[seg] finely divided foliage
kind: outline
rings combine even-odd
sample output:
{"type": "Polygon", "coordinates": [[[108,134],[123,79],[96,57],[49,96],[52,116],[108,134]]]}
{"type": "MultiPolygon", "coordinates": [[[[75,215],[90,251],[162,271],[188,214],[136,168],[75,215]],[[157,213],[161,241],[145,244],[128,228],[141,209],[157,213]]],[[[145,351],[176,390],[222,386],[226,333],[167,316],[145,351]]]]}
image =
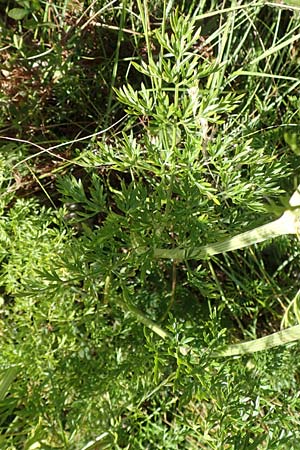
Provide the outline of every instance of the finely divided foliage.
{"type": "Polygon", "coordinates": [[[295,449],[299,448],[299,292],[298,285],[299,263],[299,58],[300,10],[295,2],[190,1],[68,1],[44,2],[36,1],[6,1],[0,17],[1,68],[0,243],[1,268],[0,317],[0,447],[6,450],[65,449],[295,449]]]}

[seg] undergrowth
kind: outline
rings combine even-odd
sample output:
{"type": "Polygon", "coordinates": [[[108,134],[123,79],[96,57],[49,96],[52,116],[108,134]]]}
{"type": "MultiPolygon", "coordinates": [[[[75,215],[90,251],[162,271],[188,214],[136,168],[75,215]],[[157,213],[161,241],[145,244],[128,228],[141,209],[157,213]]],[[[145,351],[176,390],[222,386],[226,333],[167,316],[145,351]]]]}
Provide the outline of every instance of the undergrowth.
{"type": "Polygon", "coordinates": [[[0,390],[0,444],[3,449],[202,449],[299,449],[299,344],[291,344],[235,358],[215,356],[226,344],[258,338],[299,323],[299,248],[297,236],[283,236],[238,250],[198,260],[155,258],[155,249],[185,249],[212,244],[274,220],[282,214],[299,183],[299,8],[291,2],[185,2],[165,1],[83,2],[71,1],[41,2],[37,1],[6,1],[0,16],[1,197],[0,240],[1,271],[0,304],[1,367],[0,390]]]}

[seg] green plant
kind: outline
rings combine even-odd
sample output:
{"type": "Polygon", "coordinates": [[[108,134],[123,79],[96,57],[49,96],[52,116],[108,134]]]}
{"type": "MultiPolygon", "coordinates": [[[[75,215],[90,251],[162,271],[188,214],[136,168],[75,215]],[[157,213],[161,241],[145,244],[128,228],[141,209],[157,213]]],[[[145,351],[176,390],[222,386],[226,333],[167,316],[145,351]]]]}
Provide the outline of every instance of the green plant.
{"type": "MultiPolygon", "coordinates": [[[[271,347],[281,339],[298,340],[298,290],[299,255],[298,240],[284,234],[298,232],[298,190],[289,198],[299,183],[297,154],[287,135],[297,125],[296,102],[299,83],[289,51],[299,33],[299,19],[280,7],[229,2],[223,10],[217,1],[212,9],[204,0],[199,4],[164,2],[163,6],[141,0],[113,8],[90,2],[95,14],[103,9],[112,13],[102,20],[109,30],[113,28],[107,17],[119,18],[116,52],[106,61],[112,75],[104,123],[114,110],[127,112],[123,120],[103,134],[96,134],[83,146],[84,140],[71,139],[74,150],[63,154],[61,166],[48,163],[65,142],[48,146],[40,141],[38,159],[27,140],[18,149],[13,139],[4,148],[14,154],[7,167],[2,159],[1,276],[1,335],[3,346],[0,362],[3,376],[0,388],[5,395],[1,400],[0,443],[4,449],[62,448],[84,450],[101,448],[238,449],[297,449],[299,404],[299,344],[271,347]],[[36,194],[22,199],[17,183],[28,178],[40,187],[36,194]],[[135,53],[121,59],[125,32],[133,38],[135,53]],[[272,336],[284,318],[284,325],[296,326],[272,336]],[[39,162],[47,163],[46,171],[40,170],[39,162]],[[17,365],[18,373],[10,372],[17,365]]],[[[67,72],[59,68],[57,124],[63,118],[71,123],[75,108],[64,108],[66,86],[74,87],[74,96],[83,79],[79,75],[76,86],[67,72]]],[[[54,49],[65,30],[77,42],[77,30],[68,27],[62,15],[57,38],[49,32],[54,49]]],[[[85,87],[89,102],[95,103],[89,79],[85,87]]],[[[88,27],[87,13],[82,11],[81,31],[88,27]]],[[[58,53],[53,51],[51,69],[59,66],[58,53]]],[[[45,5],[57,13],[63,4],[45,5]]],[[[36,28],[40,40],[46,35],[36,28]]]]}

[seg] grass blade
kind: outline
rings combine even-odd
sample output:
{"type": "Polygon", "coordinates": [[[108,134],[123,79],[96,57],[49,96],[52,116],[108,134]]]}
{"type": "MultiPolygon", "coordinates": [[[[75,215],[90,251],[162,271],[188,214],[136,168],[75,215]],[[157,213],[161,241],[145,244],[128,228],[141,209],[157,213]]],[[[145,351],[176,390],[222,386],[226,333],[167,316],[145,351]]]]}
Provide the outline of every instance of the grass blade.
{"type": "Polygon", "coordinates": [[[299,186],[289,200],[289,205],[294,209],[287,209],[280,218],[252,230],[250,230],[220,242],[210,244],[197,248],[193,248],[181,249],[177,248],[171,249],[154,249],[154,257],[160,258],[184,260],[191,259],[203,259],[208,257],[214,255],[247,247],[254,244],[262,242],[268,239],[274,238],[282,235],[293,234],[299,234],[300,228],[300,201],[299,186]]]}
{"type": "Polygon", "coordinates": [[[4,400],[5,397],[8,391],[11,384],[14,380],[18,373],[20,369],[19,366],[13,366],[6,369],[6,370],[2,375],[1,379],[0,380],[0,401],[4,400]]]}
{"type": "Polygon", "coordinates": [[[240,343],[227,346],[224,350],[219,353],[212,354],[215,356],[235,356],[265,350],[285,344],[300,340],[300,325],[296,325],[287,329],[277,332],[261,338],[250,341],[240,343]]]}
{"type": "Polygon", "coordinates": [[[282,43],[270,48],[265,51],[260,55],[253,60],[252,59],[251,64],[255,64],[263,59],[264,59],[281,50],[285,47],[299,40],[300,38],[300,33],[297,34],[288,39],[283,42],[282,43]]]}

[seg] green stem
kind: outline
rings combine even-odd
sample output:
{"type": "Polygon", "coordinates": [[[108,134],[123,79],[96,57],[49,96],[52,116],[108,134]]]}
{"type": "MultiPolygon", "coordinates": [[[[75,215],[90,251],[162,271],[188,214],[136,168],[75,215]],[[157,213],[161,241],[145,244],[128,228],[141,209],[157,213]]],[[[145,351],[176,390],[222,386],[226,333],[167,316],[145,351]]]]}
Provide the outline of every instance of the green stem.
{"type": "Polygon", "coordinates": [[[20,365],[16,365],[10,367],[6,369],[4,373],[1,374],[0,381],[0,401],[3,401],[9,390],[10,386],[16,377],[17,375],[20,370],[20,365]]]}
{"type": "Polygon", "coordinates": [[[292,210],[286,210],[280,218],[274,221],[220,242],[210,244],[197,248],[193,248],[181,249],[177,248],[171,249],[154,249],[154,257],[159,258],[175,259],[179,260],[196,259],[204,259],[210,256],[239,249],[276,237],[287,234],[298,234],[299,228],[300,208],[296,208],[292,210]]]}
{"type": "Polygon", "coordinates": [[[126,302],[119,298],[114,300],[124,311],[128,311],[134,315],[138,321],[142,323],[147,327],[158,335],[162,338],[165,339],[170,337],[169,333],[168,333],[160,327],[153,321],[147,317],[137,308],[130,303],[126,301],[126,302]]]}
{"type": "MultiPolygon", "coordinates": [[[[137,308],[131,304],[127,290],[125,286],[122,286],[122,290],[124,301],[119,297],[114,297],[112,300],[126,312],[128,311],[134,315],[138,321],[142,323],[158,335],[164,339],[171,337],[167,332],[150,319],[143,313],[137,308]]],[[[112,276],[108,275],[105,280],[104,292],[103,293],[104,299],[104,303],[108,303],[110,300],[110,295],[109,297],[111,282],[111,277],[112,276]]]]}
{"type": "Polygon", "coordinates": [[[244,342],[237,344],[229,345],[222,351],[217,353],[213,353],[212,356],[233,356],[246,354],[269,349],[278,346],[296,341],[300,339],[300,325],[297,325],[286,329],[255,340],[244,342]]]}
{"type": "MultiPolygon", "coordinates": [[[[226,346],[224,350],[210,354],[213,357],[227,357],[241,355],[269,349],[275,347],[300,340],[300,325],[297,325],[261,338],[250,341],[230,345],[226,346]]],[[[162,338],[167,339],[171,337],[169,333],[163,329],[150,319],[130,302],[125,286],[122,287],[124,302],[120,297],[114,298],[114,302],[120,306],[124,311],[128,311],[134,315],[136,319],[154,332],[162,338]]],[[[106,301],[108,300],[110,281],[111,281],[109,276],[105,280],[104,296],[106,301]]],[[[184,345],[180,350],[182,354],[193,353],[193,348],[184,345]]],[[[14,373],[9,375],[14,377],[14,373]]]]}

